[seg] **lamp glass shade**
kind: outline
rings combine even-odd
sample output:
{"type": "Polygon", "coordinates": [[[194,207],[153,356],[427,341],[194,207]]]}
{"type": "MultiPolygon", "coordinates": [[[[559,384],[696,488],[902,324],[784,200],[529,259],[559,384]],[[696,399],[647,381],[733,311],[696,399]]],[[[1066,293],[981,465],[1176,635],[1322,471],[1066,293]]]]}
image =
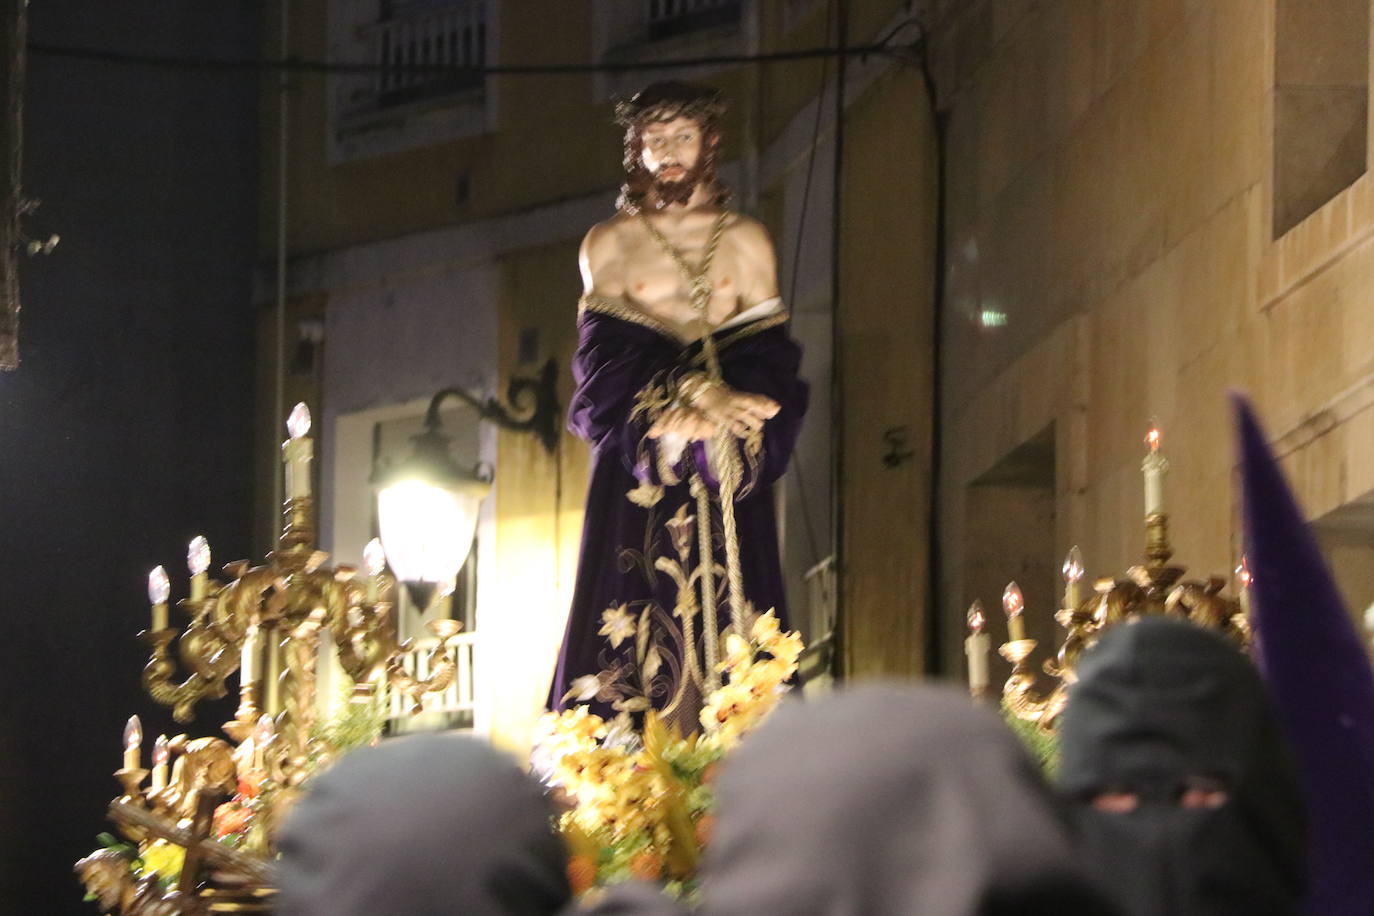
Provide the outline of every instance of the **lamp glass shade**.
{"type": "Polygon", "coordinates": [[[472,548],[480,505],[490,485],[480,480],[454,481],[447,486],[417,478],[403,478],[390,483],[378,491],[378,521],[386,558],[397,578],[406,583],[423,583],[436,586],[441,594],[452,590],[458,573],[472,548]]]}

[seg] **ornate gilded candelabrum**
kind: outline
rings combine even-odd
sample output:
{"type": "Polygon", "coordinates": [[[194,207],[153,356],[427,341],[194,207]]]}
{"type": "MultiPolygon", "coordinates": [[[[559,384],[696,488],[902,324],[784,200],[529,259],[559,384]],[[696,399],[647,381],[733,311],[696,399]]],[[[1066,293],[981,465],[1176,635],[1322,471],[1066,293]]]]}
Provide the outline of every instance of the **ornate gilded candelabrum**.
{"type": "Polygon", "coordinates": [[[141,768],[142,731],[135,716],[126,727],[123,767],[115,774],[123,790],[108,812],[143,861],[168,862],[160,872],[138,875],[129,868],[129,850],[104,849],[76,864],[83,881],[105,912],[145,916],[164,913],[265,912],[272,893],[270,861],[272,834],[307,778],[336,752],[316,729],[318,658],[330,644],[342,670],[353,681],[352,703],[376,705],[378,692],[388,685],[406,695],[417,713],[425,694],[447,689],[457,668],[448,645],[460,625],[447,619],[429,624],[438,641],[425,679],[408,674],[402,662],[411,642],[398,642],[394,617],[396,581],[386,570],[386,557],[375,539],[365,550],[366,576],[348,565],[326,566],[327,554],[316,549],[310,489],[310,415],[304,404],[298,404],[287,422],[290,438],[283,444],[286,490],[282,529],[276,546],[262,566],[239,561],[224,566],[228,582],[210,579],[211,549],[202,536],[192,541],[188,553],[189,595],[176,604],[190,619],[181,634],[168,623],[170,580],[162,566],[150,572],[151,627],[140,635],[152,651],[141,680],[152,699],[171,708],[176,722],[189,722],[196,702],[225,696],[228,680],[238,673],[239,703],[234,719],[222,725],[227,738],[158,738],[151,771],[141,768]],[[215,823],[222,803],[232,796],[233,834],[247,839],[235,848],[218,841],[226,825],[215,823]],[[177,875],[174,887],[167,887],[169,872],[177,875]]]}
{"type": "MultiPolygon", "coordinates": [[[[1038,641],[1026,638],[1023,615],[1026,606],[1018,583],[1010,582],[1003,593],[1003,607],[1008,623],[1009,640],[998,651],[1014,667],[1002,690],[1002,703],[1017,717],[1050,730],[1065,706],[1079,656],[1109,627],[1150,614],[1176,615],[1225,634],[1242,646],[1248,646],[1250,633],[1245,599],[1250,577],[1243,563],[1237,570],[1241,585],[1239,599],[1222,595],[1227,580],[1210,576],[1206,581],[1184,580],[1185,568],[1169,564],[1172,554],[1168,533],[1168,517],[1164,510],[1163,483],[1169,465],[1160,451],[1161,432],[1153,427],[1146,439],[1150,449],[1144,461],[1146,545],[1142,564],[1130,567],[1122,578],[1105,577],[1094,582],[1092,594],[1084,598],[1081,585],[1085,569],[1081,552],[1076,545],[1065,558],[1062,569],[1065,585],[1062,603],[1054,618],[1067,632],[1055,656],[1043,662],[1042,671],[1059,682],[1046,694],[1036,688],[1037,673],[1030,662],[1038,641]]],[[[971,694],[981,698],[987,694],[987,668],[988,636],[982,632],[985,621],[981,604],[976,601],[969,612],[970,635],[967,641],[971,694]]]]}

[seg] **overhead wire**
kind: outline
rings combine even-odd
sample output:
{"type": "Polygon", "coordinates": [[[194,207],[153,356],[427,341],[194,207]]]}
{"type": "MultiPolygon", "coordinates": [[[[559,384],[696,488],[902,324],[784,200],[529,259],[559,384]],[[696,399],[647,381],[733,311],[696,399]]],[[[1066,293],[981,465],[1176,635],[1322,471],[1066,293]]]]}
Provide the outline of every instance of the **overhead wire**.
{"type": "Polygon", "coordinates": [[[29,53],[38,56],[167,69],[198,70],[238,70],[332,74],[450,75],[545,75],[632,72],[757,63],[777,63],[841,57],[906,56],[911,49],[889,42],[900,30],[894,30],[881,42],[855,46],[821,47],[750,54],[716,55],[650,60],[555,64],[498,64],[475,66],[434,63],[358,63],[316,60],[294,56],[277,59],[253,58],[223,59],[127,52],[106,49],[31,42],[26,46],[29,53]]]}

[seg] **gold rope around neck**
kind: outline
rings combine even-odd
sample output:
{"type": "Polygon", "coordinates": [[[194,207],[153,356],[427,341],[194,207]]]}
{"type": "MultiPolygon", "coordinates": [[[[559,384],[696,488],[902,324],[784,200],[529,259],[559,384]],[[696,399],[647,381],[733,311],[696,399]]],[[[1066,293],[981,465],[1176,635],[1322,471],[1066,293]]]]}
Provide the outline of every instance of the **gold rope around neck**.
{"type": "MultiPolygon", "coordinates": [[[[732,628],[742,638],[747,638],[745,623],[745,600],[734,502],[743,474],[735,439],[728,429],[719,429],[713,438],[714,451],[719,461],[719,496],[725,542],[726,564],[732,628]]],[[[688,285],[690,301],[703,325],[702,348],[707,375],[713,382],[723,383],[717,349],[707,311],[714,289],[709,270],[725,228],[728,212],[724,210],[716,220],[699,266],[694,269],[641,210],[640,216],[649,234],[674,263],[688,285]]],[[[709,691],[721,686],[717,666],[719,639],[715,610],[717,606],[712,568],[714,552],[710,544],[709,493],[694,469],[693,490],[697,496],[700,551],[704,640],[709,691]]]]}

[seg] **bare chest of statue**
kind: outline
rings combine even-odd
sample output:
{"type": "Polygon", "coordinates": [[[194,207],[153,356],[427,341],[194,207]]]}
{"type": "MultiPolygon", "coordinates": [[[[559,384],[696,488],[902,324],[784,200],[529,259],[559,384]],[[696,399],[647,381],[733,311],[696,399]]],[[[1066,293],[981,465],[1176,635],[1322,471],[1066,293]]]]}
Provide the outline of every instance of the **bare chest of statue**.
{"type": "Polygon", "coordinates": [[[621,227],[620,262],[613,267],[628,303],[673,329],[682,339],[696,339],[739,312],[743,286],[747,279],[748,266],[730,236],[728,215],[718,231],[719,211],[705,211],[669,218],[655,217],[651,228],[641,219],[627,220],[621,227]],[[711,292],[702,315],[693,297],[687,274],[697,275],[711,252],[706,273],[711,292]],[[667,249],[667,245],[676,251],[687,271],[667,249]],[[713,236],[720,232],[712,253],[713,236]]]}

